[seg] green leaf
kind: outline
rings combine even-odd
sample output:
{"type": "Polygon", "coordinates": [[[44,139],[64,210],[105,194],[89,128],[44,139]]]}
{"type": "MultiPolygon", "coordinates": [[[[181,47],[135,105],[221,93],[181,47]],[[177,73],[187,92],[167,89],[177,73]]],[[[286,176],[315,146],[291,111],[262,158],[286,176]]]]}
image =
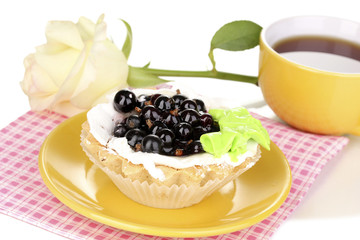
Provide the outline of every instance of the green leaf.
{"type": "Polygon", "coordinates": [[[127,81],[129,85],[129,86],[137,88],[148,87],[154,86],[163,83],[170,82],[168,81],[160,78],[152,74],[147,72],[146,68],[142,68],[134,67],[129,66],[129,72],[127,81]]]}
{"type": "Polygon", "coordinates": [[[142,68],[149,68],[151,62],[149,62],[142,68]]]}
{"type": "Polygon", "coordinates": [[[209,55],[209,57],[213,65],[214,70],[215,68],[215,62],[213,52],[215,48],[231,51],[240,51],[252,48],[259,44],[259,40],[260,34],[262,27],[255,23],[250,21],[244,20],[236,21],[226,24],[217,31],[213,37],[211,41],[211,45],[209,55]]]}
{"type": "Polygon", "coordinates": [[[122,48],[122,51],[127,59],[128,59],[131,51],[132,45],[132,31],[130,26],[125,20],[121,19],[120,20],[125,24],[127,31],[127,35],[124,44],[122,48]]]}
{"type": "Polygon", "coordinates": [[[259,40],[260,34],[262,27],[251,21],[241,20],[243,21],[236,21],[226,24],[217,31],[213,37],[211,43],[211,49],[219,48],[220,49],[232,51],[239,51],[249,49],[254,47],[259,44],[259,40]]]}

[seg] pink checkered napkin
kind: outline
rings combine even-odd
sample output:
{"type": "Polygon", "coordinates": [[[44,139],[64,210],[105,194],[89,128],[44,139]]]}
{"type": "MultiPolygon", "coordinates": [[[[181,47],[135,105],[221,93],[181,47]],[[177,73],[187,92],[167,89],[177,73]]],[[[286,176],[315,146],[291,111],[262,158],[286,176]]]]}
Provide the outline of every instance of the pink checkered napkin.
{"type": "MultiPolygon", "coordinates": [[[[38,155],[41,144],[50,131],[61,122],[67,118],[54,113],[36,113],[29,111],[0,131],[0,212],[71,239],[127,239],[136,237],[146,239],[162,239],[161,237],[151,236],[128,232],[105,225],[89,219],[71,210],[54,197],[44,184],[38,171],[38,155]]],[[[219,236],[210,237],[207,239],[268,239],[299,204],[308,191],[317,176],[325,164],[339,152],[347,144],[348,139],[344,137],[321,136],[300,132],[269,119],[256,115],[267,129],[272,139],[285,154],[291,166],[293,177],[293,183],[288,197],[282,206],[273,214],[261,222],[249,228],[219,236]]]]}

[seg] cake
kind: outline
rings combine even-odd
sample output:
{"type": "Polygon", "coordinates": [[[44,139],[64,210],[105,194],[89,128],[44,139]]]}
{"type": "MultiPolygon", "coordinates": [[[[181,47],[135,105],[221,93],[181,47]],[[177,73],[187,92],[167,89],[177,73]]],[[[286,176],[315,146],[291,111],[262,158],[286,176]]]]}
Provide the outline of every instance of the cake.
{"type": "Polygon", "coordinates": [[[132,90],[121,90],[107,103],[97,105],[87,113],[87,121],[82,124],[81,146],[91,161],[107,174],[121,192],[133,200],[141,204],[152,207],[173,209],[187,207],[199,202],[250,168],[260,159],[261,153],[260,144],[267,149],[270,142],[267,133],[258,120],[254,119],[244,108],[233,110],[224,110],[214,109],[196,96],[171,89],[136,89],[132,90]],[[244,125],[245,118],[250,120],[244,125]],[[235,114],[232,118],[227,116],[235,114]]]}

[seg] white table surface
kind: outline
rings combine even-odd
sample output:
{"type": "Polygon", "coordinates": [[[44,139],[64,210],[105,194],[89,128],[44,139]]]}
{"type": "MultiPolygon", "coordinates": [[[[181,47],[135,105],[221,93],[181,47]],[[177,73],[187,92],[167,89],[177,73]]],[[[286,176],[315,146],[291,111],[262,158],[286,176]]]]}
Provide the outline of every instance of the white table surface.
{"type": "MultiPolygon", "coordinates": [[[[23,60],[26,55],[34,51],[35,46],[45,43],[44,31],[47,20],[69,20],[76,21],[81,16],[85,16],[95,21],[101,13],[105,13],[105,21],[109,23],[108,35],[114,37],[120,46],[124,29],[116,19],[121,18],[129,22],[133,30],[133,49],[128,63],[133,66],[143,66],[150,61],[153,68],[195,70],[206,70],[212,68],[207,56],[211,37],[223,24],[236,20],[246,19],[256,22],[263,27],[281,18],[298,15],[327,15],[345,18],[360,22],[360,15],[355,1],[344,0],[335,2],[325,1],[303,0],[298,2],[274,0],[270,1],[195,1],[191,0],[175,1],[101,1],[72,1],[68,0],[56,1],[35,0],[29,1],[12,0],[0,5],[0,72],[0,104],[2,113],[0,119],[0,129],[30,109],[26,98],[19,85],[24,73],[23,60]]],[[[289,239],[360,239],[358,228],[360,224],[360,137],[348,136],[350,141],[344,150],[326,165],[308,193],[294,213],[284,222],[273,236],[274,240],[289,239]]],[[[186,84],[197,89],[202,93],[221,97],[225,95],[245,106],[258,107],[264,104],[259,87],[246,84],[203,79],[180,79],[186,84]]],[[[257,74],[258,48],[242,52],[233,52],[215,51],[218,70],[253,75],[257,74]]],[[[64,238],[13,218],[0,214],[1,239],[64,239],[64,238]]],[[[260,112],[269,117],[276,118],[269,108],[265,105],[260,112]]]]}

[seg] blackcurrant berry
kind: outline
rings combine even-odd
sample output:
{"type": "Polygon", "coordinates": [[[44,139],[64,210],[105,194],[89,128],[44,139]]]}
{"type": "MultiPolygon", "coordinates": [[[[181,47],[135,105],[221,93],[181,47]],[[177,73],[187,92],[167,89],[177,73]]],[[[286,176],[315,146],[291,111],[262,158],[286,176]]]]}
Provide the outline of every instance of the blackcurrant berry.
{"type": "Polygon", "coordinates": [[[180,111],[179,114],[180,119],[184,122],[186,122],[194,126],[198,125],[200,120],[200,115],[196,110],[192,109],[187,109],[180,111]]]}
{"type": "Polygon", "coordinates": [[[154,105],[155,102],[158,97],[162,95],[160,94],[154,94],[150,96],[150,101],[151,105],[154,105]]]}
{"type": "Polygon", "coordinates": [[[160,130],[166,128],[167,128],[166,124],[160,121],[154,121],[152,124],[150,129],[149,130],[151,134],[155,134],[160,130]]]}
{"type": "Polygon", "coordinates": [[[197,106],[197,111],[202,112],[206,112],[206,108],[204,102],[202,100],[198,99],[192,99],[196,102],[197,106]]]}
{"type": "Polygon", "coordinates": [[[161,95],[155,100],[154,105],[154,106],[158,109],[162,111],[169,111],[174,108],[174,103],[173,99],[168,97],[164,95],[161,95]]]}
{"type": "Polygon", "coordinates": [[[165,146],[171,146],[173,141],[175,137],[175,135],[170,129],[165,128],[158,130],[156,133],[157,136],[159,136],[159,138],[163,141],[165,146]]]}
{"type": "Polygon", "coordinates": [[[136,95],[132,92],[128,90],[121,90],[117,92],[114,98],[113,105],[115,110],[121,113],[126,113],[132,111],[136,107],[137,101],[136,95]]]}
{"type": "Polygon", "coordinates": [[[147,101],[150,101],[151,97],[150,95],[142,94],[138,96],[138,100],[141,101],[145,101],[143,102],[147,101]]]}
{"type": "Polygon", "coordinates": [[[163,112],[162,115],[162,119],[163,119],[162,121],[170,128],[171,128],[180,122],[180,120],[178,116],[173,115],[169,112],[163,112]]]}
{"type": "Polygon", "coordinates": [[[210,129],[213,124],[213,119],[211,115],[207,113],[205,113],[201,115],[200,118],[200,125],[205,128],[210,129]]]}
{"type": "Polygon", "coordinates": [[[178,138],[180,140],[187,140],[191,138],[192,136],[193,131],[192,127],[189,123],[183,122],[180,123],[174,126],[174,131],[176,138],[178,138]]]}
{"type": "Polygon", "coordinates": [[[211,127],[210,131],[213,132],[219,132],[220,131],[220,127],[218,123],[219,122],[216,122],[214,121],[212,126],[211,127]]]}
{"type": "Polygon", "coordinates": [[[181,140],[175,139],[173,145],[174,151],[174,155],[177,156],[181,156],[186,155],[187,151],[188,143],[190,141],[185,140],[181,140]]]}
{"type": "Polygon", "coordinates": [[[201,136],[202,135],[210,131],[205,128],[201,126],[197,126],[193,128],[193,139],[195,140],[199,140],[201,136]]]}
{"type": "Polygon", "coordinates": [[[187,99],[183,101],[180,106],[180,111],[187,109],[192,109],[197,110],[197,106],[196,102],[190,99],[187,99]]]}
{"type": "Polygon", "coordinates": [[[187,150],[189,154],[199,153],[204,152],[201,142],[198,140],[194,140],[196,141],[191,142],[189,145],[187,150]]]}
{"type": "Polygon", "coordinates": [[[145,101],[139,101],[138,99],[136,106],[137,107],[141,109],[145,106],[145,101]]]}
{"type": "Polygon", "coordinates": [[[161,114],[159,110],[157,109],[152,105],[147,105],[141,110],[141,114],[140,115],[146,120],[148,119],[152,121],[158,121],[162,119],[161,114]]]}
{"type": "Polygon", "coordinates": [[[173,144],[173,146],[177,149],[186,149],[188,145],[188,140],[184,140],[174,139],[173,144]]]}
{"type": "Polygon", "coordinates": [[[127,129],[125,125],[126,124],[120,123],[116,125],[115,126],[113,133],[115,137],[124,137],[127,131],[127,129]]]}
{"type": "Polygon", "coordinates": [[[129,129],[139,128],[140,126],[141,121],[139,116],[137,115],[132,115],[128,117],[126,121],[126,127],[129,129]]]}
{"type": "Polygon", "coordinates": [[[177,94],[172,97],[172,98],[174,102],[175,108],[180,108],[180,104],[181,105],[183,101],[187,99],[187,97],[181,94],[177,94]]]}
{"type": "Polygon", "coordinates": [[[161,154],[170,156],[174,156],[175,155],[175,151],[174,147],[170,145],[171,146],[168,146],[164,145],[162,149],[161,154]]]}
{"type": "Polygon", "coordinates": [[[141,143],[142,139],[146,136],[146,132],[143,131],[139,129],[130,129],[125,135],[125,136],[127,140],[129,145],[133,148],[135,148],[136,144],[141,143]]]}
{"type": "Polygon", "coordinates": [[[163,143],[161,139],[158,136],[152,134],[145,136],[142,140],[141,144],[141,148],[143,152],[154,153],[159,153],[161,152],[163,147],[163,143]]]}

